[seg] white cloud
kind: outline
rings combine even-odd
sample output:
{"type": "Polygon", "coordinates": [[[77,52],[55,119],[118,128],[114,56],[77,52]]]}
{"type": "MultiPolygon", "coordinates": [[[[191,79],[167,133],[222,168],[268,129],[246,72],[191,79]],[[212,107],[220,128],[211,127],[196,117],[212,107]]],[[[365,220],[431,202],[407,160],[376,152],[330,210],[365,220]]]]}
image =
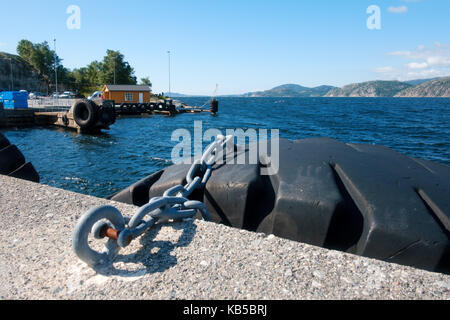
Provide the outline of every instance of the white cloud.
{"type": "Polygon", "coordinates": [[[450,66],[450,57],[440,56],[431,56],[426,59],[428,64],[431,66],[450,66]]]}
{"type": "Polygon", "coordinates": [[[388,53],[388,56],[397,57],[397,59],[408,60],[398,66],[394,66],[375,68],[373,71],[386,79],[399,80],[408,80],[422,78],[444,76],[450,75],[450,44],[435,42],[434,45],[428,47],[423,45],[418,46],[412,50],[406,50],[396,51],[388,53]]]}
{"type": "Polygon", "coordinates": [[[411,53],[411,51],[396,51],[394,52],[388,53],[388,55],[395,56],[409,56],[411,53]]]}
{"type": "Polygon", "coordinates": [[[401,6],[397,7],[392,6],[388,7],[388,11],[392,13],[406,13],[408,11],[408,7],[406,6],[401,6]]]}
{"type": "Polygon", "coordinates": [[[382,67],[376,68],[375,67],[374,72],[379,73],[387,73],[395,71],[395,69],[394,68],[390,66],[385,66],[387,67],[382,67]]]}
{"type": "Polygon", "coordinates": [[[446,66],[450,64],[450,45],[437,42],[435,42],[434,46],[428,47],[420,45],[415,49],[411,51],[397,51],[388,53],[388,55],[393,56],[398,56],[403,57],[407,59],[414,60],[424,60],[419,63],[427,62],[429,65],[438,66],[446,66]]]}
{"type": "Polygon", "coordinates": [[[431,69],[427,69],[425,70],[412,72],[408,72],[405,77],[404,80],[410,80],[423,78],[427,78],[438,77],[446,76],[449,75],[439,70],[431,69]]]}
{"type": "Polygon", "coordinates": [[[449,73],[441,70],[431,69],[413,70],[407,71],[407,68],[392,68],[392,71],[386,72],[376,72],[385,80],[394,80],[403,81],[428,78],[448,76],[449,73]]]}
{"type": "Polygon", "coordinates": [[[421,63],[413,62],[411,63],[406,64],[406,67],[412,69],[422,69],[427,67],[429,65],[425,62],[421,63]]]}

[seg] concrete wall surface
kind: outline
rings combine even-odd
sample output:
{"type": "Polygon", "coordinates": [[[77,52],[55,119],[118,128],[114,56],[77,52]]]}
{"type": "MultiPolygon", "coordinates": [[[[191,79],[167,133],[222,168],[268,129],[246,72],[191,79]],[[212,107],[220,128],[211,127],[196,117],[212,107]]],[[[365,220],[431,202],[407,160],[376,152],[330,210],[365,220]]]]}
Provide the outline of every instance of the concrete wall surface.
{"type": "Polygon", "coordinates": [[[450,299],[450,276],[421,270],[316,247],[275,237],[231,228],[217,224],[189,219],[182,222],[157,225],[120,252],[113,264],[97,272],[78,259],[72,251],[71,244],[72,232],[78,219],[86,210],[101,204],[112,204],[129,217],[136,211],[136,207],[78,194],[0,175],[0,217],[1,221],[0,244],[0,299],[450,299]]]}

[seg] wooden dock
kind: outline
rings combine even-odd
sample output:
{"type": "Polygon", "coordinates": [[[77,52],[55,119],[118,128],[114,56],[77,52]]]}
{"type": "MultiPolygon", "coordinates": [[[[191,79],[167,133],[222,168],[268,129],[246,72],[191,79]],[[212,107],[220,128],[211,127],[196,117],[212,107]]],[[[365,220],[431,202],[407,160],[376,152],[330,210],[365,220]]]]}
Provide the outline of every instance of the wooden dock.
{"type": "Polygon", "coordinates": [[[198,107],[183,105],[181,107],[159,101],[157,102],[138,104],[127,104],[117,105],[112,101],[105,100],[101,101],[75,100],[72,107],[66,106],[48,106],[42,105],[31,107],[27,109],[4,109],[0,103],[0,127],[13,127],[38,125],[45,126],[56,126],[74,130],[80,133],[85,132],[99,132],[103,129],[109,129],[109,126],[115,122],[116,117],[120,117],[135,116],[139,117],[148,116],[153,114],[157,115],[172,116],[184,113],[202,113],[207,112],[215,115],[217,111],[217,106],[209,109],[203,109],[198,107]],[[79,118],[75,119],[74,112],[75,105],[81,101],[93,106],[90,112],[95,111],[96,122],[87,127],[80,124],[79,118]],[[106,121],[105,116],[108,112],[106,121]]]}
{"type": "Polygon", "coordinates": [[[4,109],[0,108],[0,128],[3,127],[25,126],[34,125],[35,123],[35,112],[30,109],[18,109],[14,110],[8,109],[4,109]]]}
{"type": "Polygon", "coordinates": [[[95,116],[96,120],[87,126],[80,125],[74,117],[73,108],[63,107],[34,108],[22,109],[3,109],[0,103],[0,128],[5,127],[22,127],[38,125],[39,126],[56,126],[71,130],[75,130],[79,133],[98,133],[103,129],[109,129],[109,125],[115,122],[115,116],[114,111],[110,111],[114,116],[105,121],[103,114],[105,113],[102,106],[98,106],[91,110],[95,110],[96,115],[95,116]]]}

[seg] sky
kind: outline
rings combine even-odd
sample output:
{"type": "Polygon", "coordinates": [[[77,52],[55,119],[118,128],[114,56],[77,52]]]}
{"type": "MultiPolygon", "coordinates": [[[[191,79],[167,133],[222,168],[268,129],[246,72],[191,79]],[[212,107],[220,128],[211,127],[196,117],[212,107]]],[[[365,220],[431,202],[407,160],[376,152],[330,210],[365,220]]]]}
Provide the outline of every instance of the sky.
{"type": "Polygon", "coordinates": [[[0,51],[15,53],[17,44],[22,38],[37,42],[47,41],[53,46],[56,37],[56,50],[64,65],[71,69],[85,66],[94,60],[102,60],[107,49],[119,50],[134,69],[137,78],[149,77],[153,84],[153,92],[167,92],[169,84],[168,50],[170,51],[171,91],[186,94],[212,95],[218,83],[218,95],[237,94],[268,89],[282,84],[293,83],[311,87],[321,85],[342,86],[351,83],[373,80],[406,80],[450,75],[450,0],[285,0],[207,0],[173,0],[85,1],[45,0],[39,1],[1,0],[2,14],[0,21],[0,51]],[[379,8],[379,16],[375,12],[367,9],[372,6],[379,8]]]}

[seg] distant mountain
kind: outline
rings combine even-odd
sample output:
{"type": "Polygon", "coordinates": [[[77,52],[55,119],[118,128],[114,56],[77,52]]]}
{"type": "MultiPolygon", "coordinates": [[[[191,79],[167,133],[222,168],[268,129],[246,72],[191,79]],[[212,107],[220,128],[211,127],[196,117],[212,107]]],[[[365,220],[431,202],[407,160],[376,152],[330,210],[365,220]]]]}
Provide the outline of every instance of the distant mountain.
{"type": "Polygon", "coordinates": [[[395,81],[370,81],[368,82],[358,83],[347,85],[343,87],[330,90],[324,97],[393,97],[399,92],[413,86],[405,82],[395,81]]]}
{"type": "Polygon", "coordinates": [[[336,87],[324,85],[312,88],[306,87],[300,85],[294,84],[286,84],[264,91],[252,92],[241,95],[247,97],[319,97],[325,95],[329,91],[336,87]]]}
{"type": "Polygon", "coordinates": [[[450,88],[447,78],[418,79],[401,82],[399,81],[383,81],[381,80],[350,84],[340,88],[324,85],[312,88],[302,86],[295,84],[286,84],[264,91],[250,92],[239,96],[242,97],[395,97],[393,96],[428,97],[434,96],[441,97],[448,97],[450,88]]]}
{"type": "Polygon", "coordinates": [[[429,81],[420,84],[403,90],[399,92],[394,96],[399,97],[450,97],[450,77],[442,77],[444,78],[439,78],[429,81]]]}
{"type": "Polygon", "coordinates": [[[172,98],[179,97],[189,97],[189,95],[178,93],[172,92],[168,92],[170,93],[164,93],[165,96],[172,97],[172,98]]]}
{"type": "Polygon", "coordinates": [[[419,85],[426,82],[433,80],[439,79],[437,76],[436,78],[422,79],[412,80],[406,81],[402,81],[409,84],[410,84],[414,86],[419,85]]]}
{"type": "MultiPolygon", "coordinates": [[[[296,84],[286,84],[275,87],[269,90],[253,92],[242,94],[220,95],[217,97],[312,97],[405,97],[450,97],[450,77],[442,77],[444,78],[421,79],[411,80],[402,82],[398,81],[384,81],[380,80],[349,84],[341,88],[325,85],[310,88],[296,84]]],[[[197,95],[189,95],[177,93],[165,93],[173,98],[194,97],[197,95]]]]}

